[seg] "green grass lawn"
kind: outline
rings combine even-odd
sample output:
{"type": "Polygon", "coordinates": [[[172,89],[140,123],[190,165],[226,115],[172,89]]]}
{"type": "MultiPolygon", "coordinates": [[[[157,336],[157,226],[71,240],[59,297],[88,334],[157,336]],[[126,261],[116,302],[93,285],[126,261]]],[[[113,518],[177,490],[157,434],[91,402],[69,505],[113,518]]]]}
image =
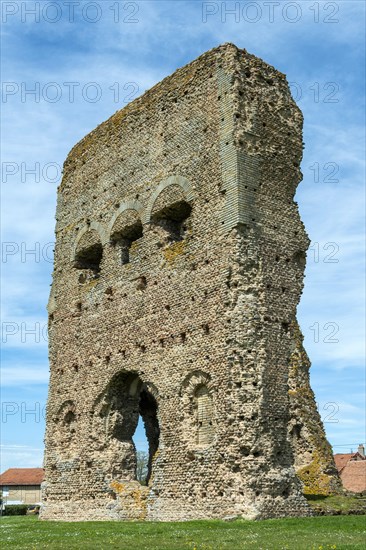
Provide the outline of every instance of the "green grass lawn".
{"type": "Polygon", "coordinates": [[[241,520],[231,522],[217,521],[194,521],[178,523],[128,522],[78,522],[72,523],[39,521],[37,517],[27,516],[15,516],[1,518],[2,548],[12,548],[42,550],[47,549],[87,549],[91,550],[115,548],[129,550],[217,550],[226,549],[235,550],[251,548],[260,549],[326,550],[335,549],[365,549],[366,535],[366,516],[334,516],[270,520],[256,522],[241,520]]]}

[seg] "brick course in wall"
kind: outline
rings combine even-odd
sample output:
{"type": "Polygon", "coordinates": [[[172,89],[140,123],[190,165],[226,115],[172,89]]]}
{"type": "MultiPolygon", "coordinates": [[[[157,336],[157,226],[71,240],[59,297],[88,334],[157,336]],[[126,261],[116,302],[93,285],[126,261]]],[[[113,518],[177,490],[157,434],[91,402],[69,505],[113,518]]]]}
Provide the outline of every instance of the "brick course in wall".
{"type": "MultiPolygon", "coordinates": [[[[295,352],[293,326],[303,283],[304,259],[309,242],[293,198],[301,177],[302,139],[302,114],[291,97],[285,76],[259,59],[229,43],[208,52],[170,76],[96,128],[72,149],[65,163],[63,178],[58,194],[55,261],[52,290],[48,306],[51,374],[47,414],[43,519],[125,519],[178,520],[231,517],[262,518],[311,514],[294,467],[293,421],[303,414],[290,391],[294,375],[290,365],[295,352]],[[148,486],[142,486],[135,480],[136,454],[132,438],[140,415],[144,421],[149,447],[148,486]]],[[[305,421],[327,446],[319,415],[305,421]]],[[[316,446],[303,429],[301,452],[316,446]]],[[[318,446],[325,457],[322,471],[335,464],[318,446]]],[[[327,474],[337,484],[337,474],[330,470],[327,474]]],[[[309,371],[302,367],[306,385],[309,371]]]]}

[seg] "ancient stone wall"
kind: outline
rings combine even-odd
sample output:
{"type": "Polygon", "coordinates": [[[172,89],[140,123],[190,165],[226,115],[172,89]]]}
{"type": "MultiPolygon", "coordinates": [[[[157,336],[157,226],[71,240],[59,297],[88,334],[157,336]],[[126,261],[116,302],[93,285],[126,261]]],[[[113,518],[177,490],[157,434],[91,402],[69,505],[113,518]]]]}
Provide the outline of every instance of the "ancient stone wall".
{"type": "Polygon", "coordinates": [[[167,78],[106,121],[77,144],[67,158],[58,196],[54,279],[49,304],[49,323],[51,375],[47,417],[43,519],[124,519],[179,520],[233,516],[256,518],[310,514],[294,469],[294,455],[288,428],[290,420],[289,372],[293,343],[290,327],[301,294],[307,238],[293,196],[301,178],[302,116],[291,97],[285,76],[248,53],[228,43],[210,51],[167,78]],[[144,421],[149,445],[148,487],[140,486],[135,479],[136,455],[132,438],[140,415],[144,421]]]}
{"type": "Polygon", "coordinates": [[[310,386],[309,374],[310,362],[303,345],[303,337],[297,322],[293,321],[290,325],[291,336],[293,349],[290,360],[289,381],[290,411],[290,420],[288,426],[289,439],[293,448],[296,472],[303,484],[303,494],[328,495],[342,492],[342,485],[334,461],[332,449],[326,438],[324,430],[316,404],[314,394],[310,386]]]}

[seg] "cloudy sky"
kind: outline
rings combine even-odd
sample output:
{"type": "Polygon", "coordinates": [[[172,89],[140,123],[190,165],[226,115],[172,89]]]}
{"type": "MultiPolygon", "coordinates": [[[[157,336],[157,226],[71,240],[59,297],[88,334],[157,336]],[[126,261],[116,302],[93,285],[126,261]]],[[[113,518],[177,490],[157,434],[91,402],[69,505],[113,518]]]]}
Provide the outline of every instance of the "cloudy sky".
{"type": "MultiPolygon", "coordinates": [[[[364,440],[364,387],[365,375],[363,358],[364,310],[364,140],[363,123],[364,103],[363,26],[365,19],[364,1],[232,2],[171,1],[66,1],[2,1],[2,261],[2,409],[1,413],[2,455],[1,469],[42,465],[44,421],[48,377],[46,307],[51,279],[56,197],[62,164],[71,147],[98,124],[163,78],[209,49],[225,42],[232,42],[265,60],[287,75],[293,95],[303,111],[305,149],[302,167],[304,178],[296,194],[300,211],[312,242],[307,261],[305,289],[297,312],[312,365],[311,379],[328,437],[336,452],[348,452],[364,440]]],[[[143,431],[140,426],[134,438],[139,448],[145,447],[143,431]]]]}

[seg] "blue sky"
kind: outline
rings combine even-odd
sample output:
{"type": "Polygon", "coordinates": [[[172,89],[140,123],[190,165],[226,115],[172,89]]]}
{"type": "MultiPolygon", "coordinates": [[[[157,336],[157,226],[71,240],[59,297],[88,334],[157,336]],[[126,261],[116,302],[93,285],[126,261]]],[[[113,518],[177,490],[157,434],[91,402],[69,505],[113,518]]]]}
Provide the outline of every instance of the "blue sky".
{"type": "MultiPolygon", "coordinates": [[[[298,310],[298,317],[305,336],[305,344],[312,363],[311,380],[328,437],[336,452],[348,452],[365,440],[364,298],[364,80],[365,10],[363,1],[314,2],[305,0],[296,2],[215,2],[185,1],[91,2],[79,0],[71,5],[63,2],[2,2],[2,276],[2,364],[1,469],[42,465],[44,422],[43,414],[47,395],[48,372],[46,322],[46,306],[51,280],[56,192],[62,164],[71,147],[98,124],[163,78],[207,50],[224,42],[232,42],[265,60],[287,75],[292,91],[305,116],[304,133],[305,148],[302,166],[304,177],[296,195],[300,211],[312,243],[308,256],[304,292],[298,310]]],[[[135,438],[138,447],[145,448],[143,432],[140,425],[135,438]]]]}

